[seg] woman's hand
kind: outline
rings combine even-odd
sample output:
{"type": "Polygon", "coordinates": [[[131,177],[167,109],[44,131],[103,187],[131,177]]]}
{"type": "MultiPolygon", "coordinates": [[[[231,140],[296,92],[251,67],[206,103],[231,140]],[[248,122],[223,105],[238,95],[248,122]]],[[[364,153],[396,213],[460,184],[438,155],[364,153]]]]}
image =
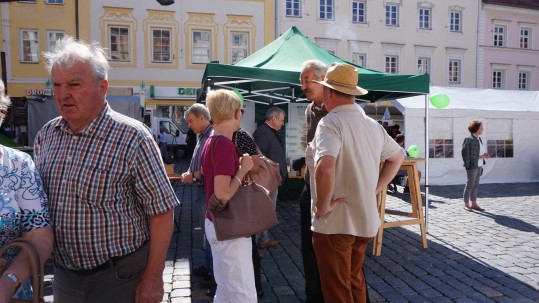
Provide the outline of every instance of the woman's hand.
{"type": "Polygon", "coordinates": [[[485,153],[481,155],[478,157],[481,159],[486,159],[490,158],[489,154],[487,153],[485,153]]]}
{"type": "Polygon", "coordinates": [[[253,161],[249,155],[250,154],[244,153],[240,160],[241,169],[245,171],[246,172],[252,169],[253,165],[253,161]]]}
{"type": "Polygon", "coordinates": [[[0,303],[9,303],[11,299],[11,298],[14,294],[16,289],[15,287],[15,283],[6,278],[0,278],[0,303]]]}

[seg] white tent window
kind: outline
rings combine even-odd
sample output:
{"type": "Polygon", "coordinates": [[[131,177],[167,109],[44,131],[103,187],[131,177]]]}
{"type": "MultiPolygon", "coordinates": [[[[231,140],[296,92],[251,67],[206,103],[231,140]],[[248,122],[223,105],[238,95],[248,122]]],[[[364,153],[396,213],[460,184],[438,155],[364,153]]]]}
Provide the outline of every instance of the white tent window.
{"type": "Polygon", "coordinates": [[[513,158],[513,121],[510,119],[487,119],[484,126],[485,131],[483,136],[487,138],[487,146],[488,152],[491,158],[513,158]]]}
{"type": "Polygon", "coordinates": [[[453,126],[453,118],[437,118],[429,121],[429,158],[453,158],[454,156],[453,126]]]}

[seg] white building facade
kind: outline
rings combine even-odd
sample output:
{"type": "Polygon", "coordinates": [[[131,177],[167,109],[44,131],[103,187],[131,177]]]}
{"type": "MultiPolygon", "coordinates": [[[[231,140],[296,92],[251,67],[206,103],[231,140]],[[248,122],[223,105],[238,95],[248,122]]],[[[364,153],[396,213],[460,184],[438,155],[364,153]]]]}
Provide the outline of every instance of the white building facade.
{"type": "Polygon", "coordinates": [[[277,16],[280,34],[294,24],[313,41],[325,49],[342,58],[368,68],[390,73],[407,74],[416,74],[429,73],[431,77],[431,85],[443,86],[476,87],[477,59],[478,21],[480,1],[460,0],[435,1],[373,0],[278,0],[277,16]]]}
{"type": "Polygon", "coordinates": [[[478,87],[487,88],[517,90],[539,90],[539,1],[527,0],[514,1],[506,0],[483,0],[480,18],[478,49],[478,87]]]}

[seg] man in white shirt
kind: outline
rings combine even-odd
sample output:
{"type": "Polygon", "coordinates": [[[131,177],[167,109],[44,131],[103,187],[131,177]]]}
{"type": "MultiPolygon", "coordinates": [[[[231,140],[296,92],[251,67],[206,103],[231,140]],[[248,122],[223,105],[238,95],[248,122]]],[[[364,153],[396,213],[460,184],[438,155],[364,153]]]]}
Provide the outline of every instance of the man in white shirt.
{"type": "Polygon", "coordinates": [[[356,68],[347,64],[334,63],[328,70],[324,81],[314,81],[324,85],[324,104],[329,113],[319,122],[313,142],[315,149],[314,155],[315,193],[312,204],[313,214],[313,240],[324,296],[334,302],[366,302],[366,294],[367,290],[362,269],[366,247],[371,238],[376,235],[380,222],[377,209],[376,195],[384,189],[396,174],[404,158],[399,146],[376,121],[368,117],[355,102],[355,96],[367,94],[366,90],[358,86],[358,72],[356,68]],[[380,163],[384,163],[381,170],[380,163]]]}

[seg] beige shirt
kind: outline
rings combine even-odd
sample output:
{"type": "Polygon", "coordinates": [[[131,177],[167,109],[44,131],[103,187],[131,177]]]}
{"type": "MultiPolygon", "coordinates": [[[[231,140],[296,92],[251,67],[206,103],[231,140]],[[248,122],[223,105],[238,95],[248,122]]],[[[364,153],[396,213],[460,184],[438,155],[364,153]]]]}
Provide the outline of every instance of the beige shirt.
{"type": "MultiPolygon", "coordinates": [[[[375,191],[379,175],[380,165],[386,159],[401,151],[400,146],[392,139],[378,122],[368,117],[358,104],[338,106],[320,121],[313,141],[315,146],[314,163],[324,156],[331,156],[336,158],[336,171],[332,199],[344,198],[345,202],[337,207],[330,213],[312,221],[312,231],[324,234],[345,234],[363,237],[372,237],[376,235],[380,222],[377,208],[375,191]]],[[[312,209],[315,205],[315,201],[312,201],[312,209]]]]}

